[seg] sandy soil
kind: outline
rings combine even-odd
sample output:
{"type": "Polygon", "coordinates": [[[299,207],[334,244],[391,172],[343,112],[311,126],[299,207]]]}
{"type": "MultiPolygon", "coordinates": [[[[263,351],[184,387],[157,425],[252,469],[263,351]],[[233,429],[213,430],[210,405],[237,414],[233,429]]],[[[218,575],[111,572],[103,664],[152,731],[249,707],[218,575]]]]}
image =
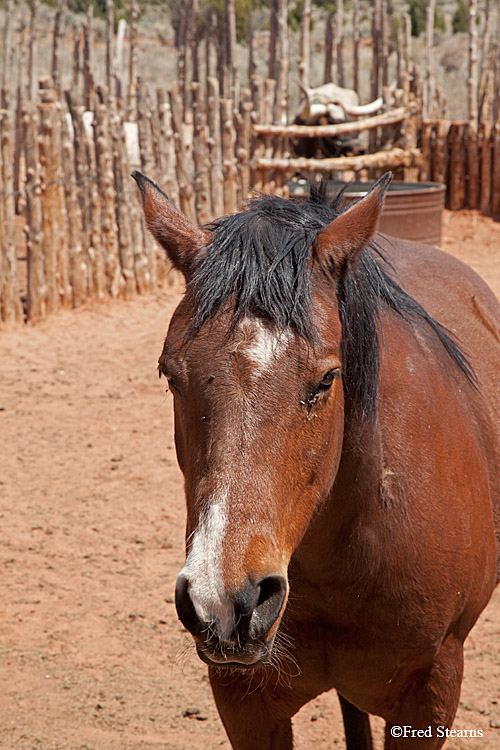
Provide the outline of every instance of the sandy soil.
{"type": "MultiPolygon", "coordinates": [[[[183,564],[183,491],[173,446],[171,404],[156,373],[156,362],[177,294],[168,290],[152,298],[93,306],[59,315],[36,327],[0,332],[0,559],[1,581],[0,630],[0,748],[11,750],[104,750],[175,749],[229,747],[211,699],[204,668],[192,651],[191,640],[176,619],[172,595],[176,573],[183,564]]],[[[500,748],[500,597],[497,593],[467,641],[466,673],[456,728],[483,729],[482,740],[450,740],[448,747],[488,750],[500,748]]],[[[469,261],[500,295],[500,226],[472,212],[446,213],[444,248],[469,261]]],[[[336,695],[332,692],[313,701],[294,719],[298,748],[344,747],[336,695]]],[[[375,720],[375,731],[379,748],[382,722],[375,720]]]]}

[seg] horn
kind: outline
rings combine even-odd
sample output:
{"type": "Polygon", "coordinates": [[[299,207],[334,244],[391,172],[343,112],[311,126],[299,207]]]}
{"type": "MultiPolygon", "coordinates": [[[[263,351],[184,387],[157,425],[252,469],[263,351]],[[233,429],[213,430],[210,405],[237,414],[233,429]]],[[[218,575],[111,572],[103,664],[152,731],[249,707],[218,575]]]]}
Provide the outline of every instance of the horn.
{"type": "Polygon", "coordinates": [[[311,107],[310,98],[310,92],[308,88],[304,86],[304,84],[298,79],[296,79],[297,84],[305,96],[306,100],[303,108],[300,114],[301,119],[306,120],[310,117],[310,105],[311,107]]]}
{"type": "Polygon", "coordinates": [[[359,116],[375,114],[383,105],[383,99],[384,98],[380,97],[375,100],[365,105],[351,106],[343,104],[343,108],[346,114],[352,116],[359,116]]]}

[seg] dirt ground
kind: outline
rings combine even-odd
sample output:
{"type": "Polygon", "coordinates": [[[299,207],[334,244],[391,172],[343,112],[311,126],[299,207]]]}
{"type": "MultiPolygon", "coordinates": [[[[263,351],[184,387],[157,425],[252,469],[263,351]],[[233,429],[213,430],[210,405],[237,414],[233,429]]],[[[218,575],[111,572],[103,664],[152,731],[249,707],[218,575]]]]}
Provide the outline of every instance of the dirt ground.
{"type": "MultiPolygon", "coordinates": [[[[230,747],[213,706],[203,664],[194,655],[191,640],[177,621],[173,600],[174,579],[183,562],[184,507],[182,482],[173,447],[171,404],[155,369],[167,323],[179,295],[170,290],[151,298],[92,306],[59,315],[37,326],[0,333],[0,558],[1,592],[0,619],[0,748],[7,750],[104,750],[175,749],[230,747]]],[[[467,641],[465,681],[455,729],[483,729],[483,739],[450,740],[446,747],[491,750],[500,748],[500,597],[497,593],[467,641]]],[[[500,295],[500,226],[474,212],[445,213],[443,248],[468,261],[500,295]]],[[[343,747],[343,733],[335,693],[321,696],[302,710],[294,720],[298,749],[343,747]]],[[[377,747],[381,746],[382,721],[374,720],[377,747]]]]}

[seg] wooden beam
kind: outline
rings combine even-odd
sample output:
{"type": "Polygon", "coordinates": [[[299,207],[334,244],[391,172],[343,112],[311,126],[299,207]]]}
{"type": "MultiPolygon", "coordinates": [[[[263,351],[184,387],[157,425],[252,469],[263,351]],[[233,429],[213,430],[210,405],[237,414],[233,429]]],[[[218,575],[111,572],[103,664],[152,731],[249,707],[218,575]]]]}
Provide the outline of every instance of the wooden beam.
{"type": "Polygon", "coordinates": [[[400,148],[394,148],[390,150],[367,155],[351,156],[327,159],[308,159],[303,157],[287,159],[267,158],[258,158],[253,160],[252,167],[256,169],[272,169],[286,171],[305,170],[321,172],[326,172],[350,170],[358,171],[362,169],[375,168],[389,168],[403,165],[407,166],[418,165],[421,158],[421,153],[418,149],[404,150],[400,148]]]}
{"type": "Polygon", "coordinates": [[[267,135],[296,136],[303,137],[323,137],[334,136],[349,133],[358,133],[366,130],[396,123],[405,120],[409,115],[409,109],[405,107],[401,107],[389,112],[384,113],[353,122],[348,122],[325,126],[275,125],[264,125],[252,124],[252,133],[256,134],[267,135]]]}

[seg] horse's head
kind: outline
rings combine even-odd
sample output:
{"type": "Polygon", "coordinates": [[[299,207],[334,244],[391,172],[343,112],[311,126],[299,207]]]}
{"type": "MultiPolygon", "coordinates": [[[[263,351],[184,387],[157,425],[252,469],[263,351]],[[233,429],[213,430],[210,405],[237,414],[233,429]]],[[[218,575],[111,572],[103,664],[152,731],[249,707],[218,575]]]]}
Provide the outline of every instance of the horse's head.
{"type": "Polygon", "coordinates": [[[210,664],[245,667],[260,665],[268,659],[288,595],[287,568],[314,514],[331,490],[341,456],[344,419],[342,332],[336,290],[375,231],[389,177],[381,179],[366,197],[341,213],[317,201],[298,203],[267,197],[259,198],[243,213],[225,217],[204,230],[191,225],[154,184],[135,173],[142,195],[147,225],[186,280],[186,294],[173,315],[159,363],[160,373],[166,377],[174,399],[176,455],[185,478],[187,509],[187,560],[177,579],[176,604],[180,620],[194,636],[201,658],[210,664]]]}

